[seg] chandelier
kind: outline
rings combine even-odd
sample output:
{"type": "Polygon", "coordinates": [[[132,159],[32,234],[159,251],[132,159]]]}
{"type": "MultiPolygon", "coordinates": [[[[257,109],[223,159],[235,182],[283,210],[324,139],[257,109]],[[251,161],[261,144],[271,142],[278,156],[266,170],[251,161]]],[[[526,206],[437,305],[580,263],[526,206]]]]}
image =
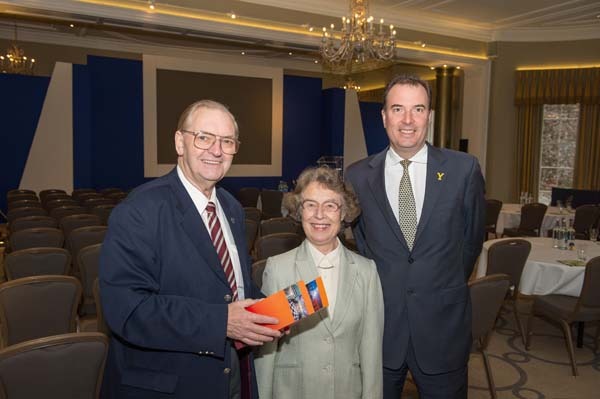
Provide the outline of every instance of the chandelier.
{"type": "Polygon", "coordinates": [[[384,26],[384,20],[380,19],[379,24],[374,24],[374,17],[369,15],[369,7],[368,0],[350,0],[350,17],[342,16],[342,26],[340,31],[336,31],[334,25],[330,25],[330,31],[324,26],[320,49],[321,56],[325,62],[333,66],[342,66],[351,67],[352,63],[363,63],[368,60],[388,60],[393,59],[396,41],[396,32],[393,25],[384,26]]]}
{"type": "Polygon", "coordinates": [[[355,92],[359,92],[361,89],[361,88],[355,80],[350,77],[347,77],[342,87],[345,90],[351,89],[357,91],[355,92]]]}
{"type": "Polygon", "coordinates": [[[14,40],[7,50],[5,55],[0,55],[0,71],[3,73],[32,75],[34,70],[35,62],[35,58],[29,58],[25,55],[25,51],[17,44],[17,27],[15,24],[14,40]]]}

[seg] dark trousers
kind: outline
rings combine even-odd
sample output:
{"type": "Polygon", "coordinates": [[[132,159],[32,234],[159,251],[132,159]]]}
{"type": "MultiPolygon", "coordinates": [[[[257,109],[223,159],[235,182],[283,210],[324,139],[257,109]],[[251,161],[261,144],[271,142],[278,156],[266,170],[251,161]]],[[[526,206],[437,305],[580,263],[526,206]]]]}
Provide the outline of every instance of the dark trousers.
{"type": "Polygon", "coordinates": [[[446,373],[438,374],[426,374],[419,368],[411,341],[409,346],[404,364],[398,369],[383,368],[383,399],[400,399],[408,371],[410,370],[418,390],[420,399],[467,399],[468,371],[467,365],[460,369],[446,373]]]}

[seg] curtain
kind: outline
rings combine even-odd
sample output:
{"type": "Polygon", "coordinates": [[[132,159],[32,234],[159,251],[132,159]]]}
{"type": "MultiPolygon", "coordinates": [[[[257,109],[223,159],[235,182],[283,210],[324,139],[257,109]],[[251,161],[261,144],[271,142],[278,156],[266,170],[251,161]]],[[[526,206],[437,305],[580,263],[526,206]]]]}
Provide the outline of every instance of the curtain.
{"type": "Polygon", "coordinates": [[[516,71],[515,104],[517,108],[517,128],[518,158],[516,179],[518,192],[527,191],[537,195],[539,176],[539,164],[543,108],[543,104],[580,104],[580,121],[578,131],[578,140],[574,174],[574,187],[582,189],[598,189],[600,185],[600,68],[583,68],[579,69],[543,70],[516,71]]]}

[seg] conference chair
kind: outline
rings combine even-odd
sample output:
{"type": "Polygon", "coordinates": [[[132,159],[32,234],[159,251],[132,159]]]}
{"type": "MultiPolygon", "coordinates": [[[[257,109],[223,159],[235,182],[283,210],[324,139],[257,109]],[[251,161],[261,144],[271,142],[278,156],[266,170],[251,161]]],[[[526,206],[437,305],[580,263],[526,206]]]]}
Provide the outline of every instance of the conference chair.
{"type": "Polygon", "coordinates": [[[55,193],[50,193],[45,195],[43,200],[42,203],[45,208],[48,203],[49,202],[57,200],[73,200],[73,198],[67,194],[62,192],[57,192],[55,193]]]}
{"type": "Polygon", "coordinates": [[[26,189],[12,189],[7,192],[7,199],[14,196],[23,195],[31,195],[35,197],[37,197],[36,193],[34,190],[26,189]]]}
{"type": "Polygon", "coordinates": [[[85,192],[78,194],[75,198],[77,202],[81,205],[87,200],[97,198],[105,198],[100,193],[93,191],[95,192],[85,192]]]}
{"type": "Polygon", "coordinates": [[[94,244],[82,248],[78,254],[78,263],[80,270],[80,280],[82,284],[83,294],[83,301],[79,309],[79,316],[96,315],[96,306],[93,293],[93,286],[94,282],[98,277],[98,263],[102,244],[94,244]]]}
{"type": "Polygon", "coordinates": [[[7,195],[6,200],[7,204],[9,204],[13,202],[24,200],[35,201],[39,202],[39,199],[36,194],[26,193],[23,193],[19,194],[7,195]]]}
{"type": "Polygon", "coordinates": [[[73,230],[80,227],[93,226],[98,226],[102,225],[102,221],[98,216],[91,214],[75,214],[66,216],[60,219],[60,227],[63,232],[65,237],[68,237],[73,230]]]}
{"type": "Polygon", "coordinates": [[[53,209],[66,206],[78,206],[79,204],[78,202],[71,198],[59,198],[55,199],[49,200],[45,202],[44,206],[46,210],[51,213],[53,209]]]}
{"type": "Polygon", "coordinates": [[[486,239],[488,238],[489,234],[493,234],[496,239],[497,237],[497,223],[498,219],[503,203],[501,201],[494,199],[486,199],[486,223],[485,227],[486,231],[486,239]]]}
{"type": "Polygon", "coordinates": [[[255,241],[258,234],[258,224],[256,221],[249,219],[245,219],[245,224],[246,238],[248,251],[249,251],[251,255],[253,250],[255,241]]]}
{"type": "Polygon", "coordinates": [[[122,189],[114,187],[111,187],[100,190],[99,192],[101,195],[106,197],[108,195],[114,193],[124,193],[124,191],[122,189]]]}
{"type": "Polygon", "coordinates": [[[8,227],[11,233],[29,228],[43,227],[47,227],[58,228],[58,224],[56,220],[49,216],[24,216],[16,219],[12,221],[8,227]]]}
{"type": "Polygon", "coordinates": [[[99,217],[102,225],[108,225],[108,220],[112,211],[115,207],[115,205],[97,205],[90,210],[90,213],[99,217]]]}
{"type": "Polygon", "coordinates": [[[5,275],[8,281],[20,278],[39,275],[68,275],[71,263],[71,256],[69,252],[63,248],[41,247],[31,248],[14,251],[6,255],[4,262],[5,275]]]}
{"type": "Polygon", "coordinates": [[[585,204],[587,205],[582,205],[576,208],[574,217],[573,226],[576,235],[576,239],[589,239],[589,229],[595,226],[597,220],[600,215],[600,206],[589,204],[585,204]]]}
{"type": "Polygon", "coordinates": [[[472,308],[472,336],[475,348],[482,356],[490,393],[491,397],[495,399],[497,396],[492,371],[486,351],[487,347],[505,297],[506,297],[510,283],[510,276],[503,274],[494,274],[470,281],[469,286],[472,308]]]}
{"type": "Polygon", "coordinates": [[[86,208],[89,212],[90,210],[97,206],[104,205],[114,205],[114,200],[108,198],[102,197],[98,197],[96,198],[88,198],[82,201],[82,206],[86,208]]]}
{"type": "Polygon", "coordinates": [[[243,207],[257,207],[259,195],[260,195],[260,189],[253,187],[244,187],[239,190],[237,196],[238,201],[242,204],[243,207]]]}
{"type": "Polygon", "coordinates": [[[262,213],[260,209],[253,207],[244,207],[245,219],[248,219],[253,220],[257,222],[257,224],[260,223],[261,219],[262,219],[261,215],[262,213]]]}
{"type": "Polygon", "coordinates": [[[255,243],[256,260],[268,259],[268,257],[283,253],[295,248],[301,244],[303,240],[302,236],[294,233],[277,233],[259,237],[255,243]]]}
{"type": "Polygon", "coordinates": [[[55,208],[50,211],[50,216],[56,219],[59,223],[62,218],[70,215],[83,214],[87,213],[87,210],[85,208],[78,205],[66,205],[55,208]]]}
{"type": "MultiPolygon", "coordinates": [[[[577,376],[578,372],[573,345],[573,340],[571,332],[571,324],[578,322],[600,322],[600,257],[595,257],[588,261],[585,267],[584,279],[582,289],[579,297],[575,297],[555,294],[536,296],[534,300],[528,324],[528,334],[527,338],[526,349],[529,350],[533,333],[533,321],[534,317],[542,318],[548,321],[559,324],[562,328],[571,364],[573,376],[577,376]]],[[[597,351],[598,347],[597,335],[594,349],[597,351]]]]}
{"type": "Polygon", "coordinates": [[[281,209],[283,194],[283,192],[275,190],[262,190],[260,194],[262,210],[262,219],[268,219],[282,216],[281,209]]]}
{"type": "Polygon", "coordinates": [[[545,204],[538,203],[524,204],[521,209],[521,217],[519,226],[516,228],[505,228],[503,232],[502,236],[515,237],[520,237],[524,236],[529,237],[538,237],[541,233],[541,228],[547,208],[545,204]]]}
{"type": "Polygon", "coordinates": [[[100,291],[99,280],[100,279],[96,278],[93,284],[93,292],[94,300],[96,307],[96,314],[97,316],[96,321],[96,325],[97,331],[109,336],[111,335],[111,332],[107,325],[104,317],[100,295],[100,291]]]}
{"type": "Polygon", "coordinates": [[[252,279],[253,281],[259,289],[262,289],[262,278],[263,274],[267,261],[267,259],[263,259],[253,263],[252,268],[252,279]]]}
{"type": "Polygon", "coordinates": [[[45,199],[48,194],[57,193],[61,193],[66,194],[66,191],[61,189],[44,189],[46,190],[41,190],[39,193],[39,197],[42,203],[46,202],[45,201],[45,199]]]}
{"type": "Polygon", "coordinates": [[[91,193],[92,194],[99,195],[99,194],[95,189],[89,188],[80,188],[78,189],[74,189],[72,192],[72,196],[75,200],[79,201],[80,197],[91,193]]]}
{"type": "Polygon", "coordinates": [[[42,204],[36,199],[18,199],[20,200],[16,200],[8,202],[7,203],[7,210],[10,211],[14,209],[28,207],[37,207],[42,208],[42,204]]]}
{"type": "Polygon", "coordinates": [[[27,207],[23,208],[18,208],[8,211],[6,217],[10,225],[16,219],[28,216],[47,216],[48,212],[45,209],[37,207],[27,207]]]}
{"type": "Polygon", "coordinates": [[[11,251],[15,251],[23,249],[38,247],[51,247],[62,248],[64,243],[64,235],[60,229],[47,227],[41,227],[37,228],[31,228],[18,231],[11,234],[9,238],[10,247],[11,251]]]}
{"type": "Polygon", "coordinates": [[[113,192],[105,195],[104,194],[105,198],[111,199],[116,205],[127,197],[128,193],[124,192],[113,192]]]}
{"type": "Polygon", "coordinates": [[[88,226],[75,229],[70,233],[66,240],[66,248],[71,252],[73,263],[73,274],[81,277],[81,272],[79,262],[79,252],[85,247],[96,244],[102,243],[107,230],[107,226],[88,226]]]}
{"type": "Polygon", "coordinates": [[[260,226],[260,235],[263,236],[276,233],[282,233],[286,232],[299,234],[300,230],[302,230],[301,226],[294,220],[288,217],[278,217],[261,221],[260,226]]]}
{"type": "Polygon", "coordinates": [[[9,281],[0,285],[0,315],[2,344],[6,346],[33,339],[76,331],[77,310],[81,297],[82,288],[78,280],[71,276],[31,276],[9,281]]]}
{"type": "Polygon", "coordinates": [[[0,399],[31,399],[35,398],[54,399],[99,399],[100,390],[108,348],[108,339],[103,333],[93,333],[73,333],[56,335],[37,339],[13,345],[0,351],[0,399]]]}
{"type": "Polygon", "coordinates": [[[531,249],[531,243],[522,239],[510,239],[497,242],[490,246],[488,250],[487,266],[486,275],[505,274],[510,277],[510,288],[505,299],[512,307],[518,329],[524,345],[526,339],[522,323],[519,316],[517,304],[521,276],[531,249]]]}

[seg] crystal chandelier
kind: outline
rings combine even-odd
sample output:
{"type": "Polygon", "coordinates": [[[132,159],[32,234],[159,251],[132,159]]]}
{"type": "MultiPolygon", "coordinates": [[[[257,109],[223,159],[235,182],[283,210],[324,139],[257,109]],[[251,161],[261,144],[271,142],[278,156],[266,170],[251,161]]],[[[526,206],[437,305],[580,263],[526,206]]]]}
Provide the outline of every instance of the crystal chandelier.
{"type": "Polygon", "coordinates": [[[35,62],[35,58],[29,58],[25,55],[25,51],[17,44],[17,26],[15,25],[14,41],[9,47],[5,55],[0,55],[0,71],[3,73],[32,75],[34,70],[35,62]]]}
{"type": "Polygon", "coordinates": [[[384,19],[379,20],[379,24],[374,24],[374,18],[368,14],[369,10],[368,0],[350,0],[350,17],[342,16],[342,26],[341,31],[336,31],[334,25],[330,25],[330,31],[324,26],[320,50],[323,60],[327,63],[334,66],[351,66],[351,62],[362,63],[368,60],[388,60],[393,59],[396,41],[396,32],[393,25],[384,26],[384,19]]]}

